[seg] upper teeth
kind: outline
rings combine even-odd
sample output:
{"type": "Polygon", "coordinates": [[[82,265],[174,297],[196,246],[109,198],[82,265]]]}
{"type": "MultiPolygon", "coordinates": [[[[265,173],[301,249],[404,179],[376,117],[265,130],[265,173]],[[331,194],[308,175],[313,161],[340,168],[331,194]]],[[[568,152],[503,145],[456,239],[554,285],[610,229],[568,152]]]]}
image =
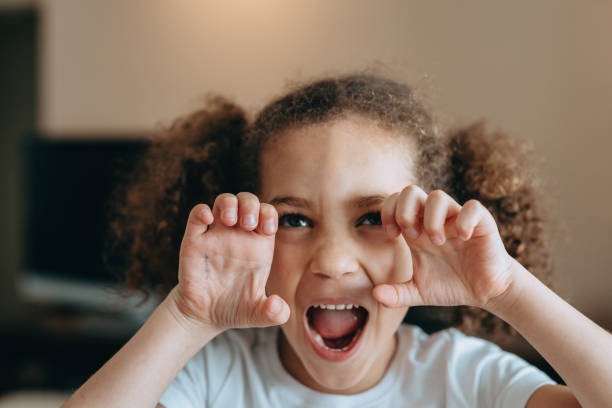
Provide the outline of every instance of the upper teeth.
{"type": "Polygon", "coordinates": [[[353,308],[358,308],[359,306],[358,305],[350,304],[317,304],[313,307],[317,308],[333,310],[345,310],[345,309],[349,310],[353,308]]]}

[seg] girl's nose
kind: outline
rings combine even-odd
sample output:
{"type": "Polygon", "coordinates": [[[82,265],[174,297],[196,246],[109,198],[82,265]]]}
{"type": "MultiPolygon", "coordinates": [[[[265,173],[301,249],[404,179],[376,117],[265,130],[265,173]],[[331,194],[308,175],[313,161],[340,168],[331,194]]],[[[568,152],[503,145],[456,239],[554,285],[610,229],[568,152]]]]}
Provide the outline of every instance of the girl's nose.
{"type": "Polygon", "coordinates": [[[347,242],[342,243],[337,241],[331,242],[327,241],[320,244],[314,254],[311,265],[311,269],[314,274],[331,278],[339,278],[345,275],[352,274],[358,271],[359,265],[356,255],[355,249],[347,242]]]}

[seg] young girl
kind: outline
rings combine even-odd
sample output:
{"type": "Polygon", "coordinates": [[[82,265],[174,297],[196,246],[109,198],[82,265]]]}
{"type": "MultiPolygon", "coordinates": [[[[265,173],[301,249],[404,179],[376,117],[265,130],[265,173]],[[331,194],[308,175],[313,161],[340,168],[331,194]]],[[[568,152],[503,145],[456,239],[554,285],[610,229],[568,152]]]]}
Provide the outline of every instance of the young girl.
{"type": "Polygon", "coordinates": [[[500,135],[486,136],[480,124],[441,138],[433,119],[407,86],[378,76],[357,74],[313,81],[268,104],[251,123],[241,109],[223,98],[212,99],[209,107],[175,123],[144,159],[140,174],[126,191],[119,219],[113,225],[119,244],[132,256],[126,266],[128,287],[152,287],[167,296],[133,338],[71,397],[64,406],[103,407],[305,406],[532,407],[608,407],[612,398],[612,336],[559,298],[528,270],[546,271],[531,183],[512,156],[513,145],[500,135]],[[551,364],[568,386],[560,386],[527,362],[488,342],[451,328],[429,335],[415,325],[400,325],[410,305],[459,306],[456,322],[492,321],[474,314],[475,307],[497,316],[521,333],[551,364]]]}

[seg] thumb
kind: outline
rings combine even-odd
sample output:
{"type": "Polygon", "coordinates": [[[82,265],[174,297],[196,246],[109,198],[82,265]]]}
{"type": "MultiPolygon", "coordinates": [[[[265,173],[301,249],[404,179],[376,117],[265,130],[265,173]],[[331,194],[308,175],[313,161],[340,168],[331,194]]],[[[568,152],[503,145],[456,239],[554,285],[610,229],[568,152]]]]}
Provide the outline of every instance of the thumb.
{"type": "Polygon", "coordinates": [[[413,281],[408,281],[403,283],[384,284],[380,284],[374,287],[373,292],[374,298],[381,303],[389,307],[419,306],[425,304],[424,303],[418,290],[413,281]]]}
{"type": "Polygon", "coordinates": [[[256,327],[264,327],[284,324],[289,319],[290,313],[290,309],[287,303],[278,295],[272,295],[263,299],[257,306],[252,315],[252,319],[249,326],[256,327]]]}

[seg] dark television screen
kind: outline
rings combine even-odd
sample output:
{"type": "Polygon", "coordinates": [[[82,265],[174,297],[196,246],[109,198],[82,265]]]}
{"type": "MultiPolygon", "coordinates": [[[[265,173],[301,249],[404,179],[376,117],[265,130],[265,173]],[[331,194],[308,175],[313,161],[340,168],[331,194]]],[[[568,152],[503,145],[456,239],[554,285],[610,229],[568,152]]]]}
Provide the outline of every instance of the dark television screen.
{"type": "Polygon", "coordinates": [[[104,268],[102,259],[108,221],[107,206],[110,195],[116,184],[125,173],[132,169],[137,159],[150,143],[144,140],[111,140],[107,141],[93,140],[67,140],[33,137],[23,144],[24,179],[24,228],[23,235],[24,245],[22,266],[26,272],[52,277],[103,282],[112,281],[116,278],[104,268]]]}

